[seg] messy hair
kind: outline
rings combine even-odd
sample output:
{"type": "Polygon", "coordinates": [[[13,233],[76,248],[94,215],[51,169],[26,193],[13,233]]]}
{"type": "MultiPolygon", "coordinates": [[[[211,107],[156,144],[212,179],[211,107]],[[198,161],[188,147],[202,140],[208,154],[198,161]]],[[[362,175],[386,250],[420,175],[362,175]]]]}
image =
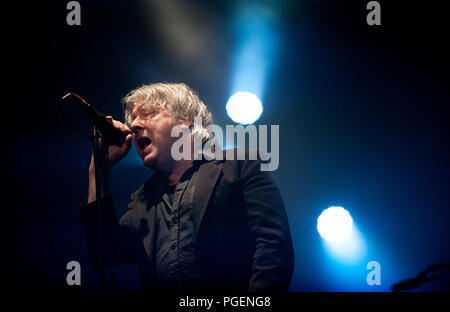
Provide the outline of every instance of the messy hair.
{"type": "Polygon", "coordinates": [[[125,125],[130,126],[133,120],[131,116],[133,110],[136,105],[141,105],[142,109],[148,113],[157,113],[162,109],[166,109],[169,114],[173,117],[176,122],[185,122],[190,125],[191,131],[193,130],[194,124],[193,122],[195,117],[200,117],[202,121],[202,125],[196,129],[196,133],[191,134],[198,135],[205,141],[211,137],[211,133],[205,128],[212,123],[212,116],[206,105],[200,100],[197,93],[184,83],[156,83],[154,84],[145,84],[129,92],[122,100],[125,117],[125,125]]]}

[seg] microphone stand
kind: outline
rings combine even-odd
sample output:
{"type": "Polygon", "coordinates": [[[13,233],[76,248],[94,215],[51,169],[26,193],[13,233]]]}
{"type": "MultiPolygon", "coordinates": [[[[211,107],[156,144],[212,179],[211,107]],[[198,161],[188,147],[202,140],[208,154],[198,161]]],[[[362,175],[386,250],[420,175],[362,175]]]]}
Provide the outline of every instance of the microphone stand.
{"type": "Polygon", "coordinates": [[[98,212],[99,230],[99,245],[100,265],[99,269],[101,289],[106,292],[107,291],[106,276],[104,265],[103,263],[104,259],[103,240],[102,213],[104,209],[103,197],[104,193],[104,188],[102,176],[103,172],[101,157],[103,156],[100,144],[102,134],[96,125],[94,124],[92,128],[91,139],[92,143],[95,172],[96,200],[98,212]]]}
{"type": "MultiPolygon", "coordinates": [[[[62,116],[64,120],[82,135],[90,139],[92,145],[95,170],[96,202],[98,211],[99,237],[99,253],[100,261],[99,268],[101,289],[106,292],[108,290],[104,263],[110,260],[111,255],[109,250],[105,249],[103,244],[104,230],[102,224],[104,208],[104,196],[105,191],[102,178],[104,171],[102,159],[105,148],[113,144],[120,146],[125,142],[126,136],[119,131],[114,129],[112,123],[96,110],[82,98],[71,91],[63,97],[59,107],[62,116]],[[73,124],[66,116],[62,107],[62,103],[66,98],[70,98],[82,107],[82,108],[92,119],[94,123],[90,135],[86,134],[73,124]],[[99,143],[101,139],[102,144],[99,143]]],[[[116,286],[113,271],[112,274],[113,289],[115,290],[116,286]]]]}

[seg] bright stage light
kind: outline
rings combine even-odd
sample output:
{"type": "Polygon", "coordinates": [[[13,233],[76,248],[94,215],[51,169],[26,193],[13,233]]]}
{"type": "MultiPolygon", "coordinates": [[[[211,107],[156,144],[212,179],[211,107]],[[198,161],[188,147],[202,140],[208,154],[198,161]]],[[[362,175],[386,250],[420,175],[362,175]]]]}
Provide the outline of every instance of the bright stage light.
{"type": "Polygon", "coordinates": [[[258,120],[262,113],[263,109],[262,104],[259,98],[254,94],[247,92],[237,92],[228,99],[226,106],[227,113],[232,120],[243,125],[251,124],[258,120]]]}
{"type": "Polygon", "coordinates": [[[353,222],[352,218],[347,210],[342,207],[335,207],[333,206],[323,211],[317,220],[317,229],[322,238],[329,242],[338,242],[343,240],[350,234],[352,230],[353,222]]]}

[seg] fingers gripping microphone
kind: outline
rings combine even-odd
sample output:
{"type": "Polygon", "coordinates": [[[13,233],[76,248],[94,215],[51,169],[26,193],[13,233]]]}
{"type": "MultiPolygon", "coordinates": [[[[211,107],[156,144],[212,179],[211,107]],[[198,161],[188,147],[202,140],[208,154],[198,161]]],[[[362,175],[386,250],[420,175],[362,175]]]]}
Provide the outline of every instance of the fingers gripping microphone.
{"type": "Polygon", "coordinates": [[[71,92],[62,97],[62,100],[69,98],[69,97],[81,106],[86,113],[90,116],[94,123],[103,135],[106,140],[105,144],[112,144],[120,146],[124,143],[127,135],[113,126],[112,122],[108,119],[102,114],[95,109],[82,98],[75,93],[71,92]]]}

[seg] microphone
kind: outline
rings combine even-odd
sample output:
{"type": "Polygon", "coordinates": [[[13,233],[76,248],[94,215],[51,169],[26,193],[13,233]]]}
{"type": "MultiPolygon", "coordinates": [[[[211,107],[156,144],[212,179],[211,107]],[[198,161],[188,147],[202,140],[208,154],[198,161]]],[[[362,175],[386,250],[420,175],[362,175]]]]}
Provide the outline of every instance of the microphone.
{"type": "Polygon", "coordinates": [[[424,271],[422,272],[416,277],[402,281],[392,286],[392,291],[397,291],[410,290],[418,287],[425,283],[439,278],[450,271],[450,263],[439,263],[441,264],[436,264],[429,267],[424,271]]]}
{"type": "Polygon", "coordinates": [[[393,285],[392,288],[393,291],[400,291],[411,290],[416,288],[422,285],[422,283],[424,282],[417,278],[413,278],[405,280],[393,285]]]}
{"type": "Polygon", "coordinates": [[[70,97],[84,109],[91,118],[104,137],[104,141],[106,145],[112,144],[120,146],[124,143],[127,135],[113,126],[112,122],[94,108],[78,95],[72,92],[71,92],[62,97],[62,101],[70,97]]]}

